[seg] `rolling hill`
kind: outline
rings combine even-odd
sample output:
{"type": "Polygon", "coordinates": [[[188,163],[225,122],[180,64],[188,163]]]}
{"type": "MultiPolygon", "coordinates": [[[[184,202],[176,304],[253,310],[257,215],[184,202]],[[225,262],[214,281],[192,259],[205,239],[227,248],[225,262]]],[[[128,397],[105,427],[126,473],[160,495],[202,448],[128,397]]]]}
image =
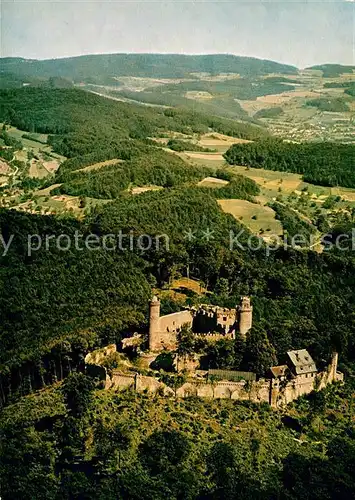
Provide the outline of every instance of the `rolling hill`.
{"type": "Polygon", "coordinates": [[[346,73],[353,73],[355,70],[355,66],[335,64],[333,64],[327,63],[329,64],[315,65],[307,68],[305,69],[312,70],[319,70],[323,72],[323,77],[327,78],[336,77],[346,73]]]}
{"type": "Polygon", "coordinates": [[[156,54],[99,54],[58,59],[40,60],[31,60],[19,58],[5,58],[1,59],[2,72],[11,73],[18,76],[29,77],[48,78],[52,76],[56,76],[70,79],[76,82],[99,83],[112,84],[115,77],[122,76],[165,78],[184,78],[193,73],[210,73],[214,74],[227,73],[237,73],[243,76],[257,76],[275,73],[297,74],[297,68],[272,61],[226,54],[204,55],[156,54]]]}

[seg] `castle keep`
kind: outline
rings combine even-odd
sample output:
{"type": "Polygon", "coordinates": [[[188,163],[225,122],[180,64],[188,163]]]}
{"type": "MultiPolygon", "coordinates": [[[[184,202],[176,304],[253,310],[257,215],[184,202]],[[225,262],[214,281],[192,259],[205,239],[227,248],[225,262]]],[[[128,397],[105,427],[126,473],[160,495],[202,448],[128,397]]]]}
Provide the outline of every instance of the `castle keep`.
{"type": "Polygon", "coordinates": [[[252,326],[252,308],[249,297],[242,297],[241,304],[234,309],[230,309],[209,305],[202,305],[197,308],[191,308],[164,316],[160,316],[160,301],[155,295],[149,304],[149,323],[148,342],[150,351],[158,352],[164,349],[170,350],[175,349],[176,345],[177,335],[181,330],[184,325],[190,328],[196,336],[200,336],[208,340],[217,340],[221,338],[229,338],[234,339],[238,331],[244,338],[252,326]]]}

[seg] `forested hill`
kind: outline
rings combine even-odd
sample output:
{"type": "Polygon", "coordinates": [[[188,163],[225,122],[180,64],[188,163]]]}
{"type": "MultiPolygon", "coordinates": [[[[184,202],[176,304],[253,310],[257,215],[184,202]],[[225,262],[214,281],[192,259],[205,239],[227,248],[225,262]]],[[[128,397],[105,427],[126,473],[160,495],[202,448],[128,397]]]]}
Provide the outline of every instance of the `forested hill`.
{"type": "Polygon", "coordinates": [[[258,76],[273,73],[295,74],[299,71],[295,67],[271,61],[225,54],[203,55],[157,54],[101,54],[99,55],[87,55],[60,59],[38,60],[29,60],[18,58],[6,58],[0,59],[2,71],[18,75],[47,78],[53,76],[64,77],[79,82],[83,81],[92,83],[113,81],[113,77],[122,76],[150,77],[159,78],[184,78],[192,73],[198,73],[202,72],[215,74],[226,73],[237,73],[243,76],[258,76]]]}
{"type": "Polygon", "coordinates": [[[324,64],[322,65],[317,65],[306,68],[307,69],[315,70],[319,70],[323,72],[323,77],[330,78],[339,76],[342,74],[349,73],[353,73],[355,70],[355,66],[346,65],[334,64],[324,64]]]}
{"type": "MultiPolygon", "coordinates": [[[[182,109],[162,109],[145,107],[111,100],[77,89],[58,89],[24,88],[0,91],[0,120],[27,131],[54,134],[50,139],[55,151],[67,157],[80,155],[111,148],[123,148],[123,139],[144,140],[152,136],[157,136],[160,132],[173,131],[184,133],[207,133],[209,129],[229,135],[242,138],[253,139],[267,134],[266,130],[261,127],[182,109]]],[[[138,145],[132,141],[125,149],[127,154],[138,145]]]]}

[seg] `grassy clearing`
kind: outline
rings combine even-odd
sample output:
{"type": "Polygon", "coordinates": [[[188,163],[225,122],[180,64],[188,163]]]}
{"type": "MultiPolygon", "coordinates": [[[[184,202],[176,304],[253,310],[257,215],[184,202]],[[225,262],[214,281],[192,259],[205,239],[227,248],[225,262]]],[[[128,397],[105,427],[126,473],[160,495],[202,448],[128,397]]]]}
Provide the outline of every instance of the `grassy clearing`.
{"type": "Polygon", "coordinates": [[[182,304],[185,304],[186,298],[195,295],[202,297],[209,293],[202,282],[192,279],[185,277],[181,277],[172,281],[168,289],[164,290],[160,289],[156,291],[161,299],[169,299],[182,304]]]}
{"type": "Polygon", "coordinates": [[[108,160],[96,163],[77,170],[77,171],[86,172],[100,169],[100,168],[118,163],[123,163],[123,160],[119,159],[111,159],[113,160],[108,160]]]}
{"type": "Polygon", "coordinates": [[[0,161],[0,174],[3,175],[7,175],[11,172],[11,168],[9,166],[5,161],[1,160],[0,161]]]}
{"type": "Polygon", "coordinates": [[[332,188],[324,186],[319,186],[308,183],[303,182],[299,187],[298,189],[301,190],[307,188],[307,191],[312,195],[313,195],[318,198],[319,197],[327,197],[331,195],[332,193],[332,188]]]}
{"type": "Polygon", "coordinates": [[[63,184],[59,183],[56,183],[58,184],[54,184],[44,189],[38,190],[34,192],[34,195],[37,196],[49,196],[51,191],[56,188],[61,186],[63,184]]]}
{"type": "Polygon", "coordinates": [[[277,237],[282,235],[283,229],[280,221],[276,220],[274,210],[269,207],[249,202],[249,201],[234,199],[229,200],[217,200],[223,211],[230,214],[250,229],[255,234],[268,238],[277,237]]]}
{"type": "Polygon", "coordinates": [[[191,154],[208,155],[201,159],[209,159],[209,155],[213,154],[217,154],[218,158],[234,144],[252,142],[248,140],[236,138],[215,132],[201,135],[195,134],[189,136],[184,134],[173,132],[167,132],[166,137],[154,138],[150,138],[162,146],[166,145],[170,139],[174,138],[183,140],[187,140],[201,147],[217,151],[217,153],[201,153],[191,152],[191,154]]]}
{"type": "Polygon", "coordinates": [[[346,201],[355,202],[355,189],[339,187],[332,187],[334,188],[330,188],[331,194],[335,196],[340,196],[346,201]]]}
{"type": "Polygon", "coordinates": [[[130,190],[130,193],[134,195],[135,195],[150,191],[155,191],[165,189],[161,186],[145,186],[141,187],[135,187],[130,190]]]}
{"type": "Polygon", "coordinates": [[[91,198],[85,198],[85,206],[82,208],[80,198],[75,196],[63,195],[50,196],[50,191],[56,187],[60,187],[60,184],[55,184],[45,189],[34,191],[33,199],[22,203],[18,203],[12,207],[15,210],[45,215],[66,213],[68,212],[78,218],[82,218],[84,215],[84,211],[89,208],[107,203],[112,200],[102,200],[91,198]]]}
{"type": "Polygon", "coordinates": [[[233,144],[247,143],[252,141],[243,139],[233,138],[233,137],[218,133],[213,133],[211,134],[206,134],[202,136],[197,142],[198,145],[205,148],[216,149],[219,153],[223,153],[227,151],[233,144]]]}
{"type": "Polygon", "coordinates": [[[8,177],[2,176],[0,176],[0,187],[5,186],[7,185],[8,181],[8,177]]]}
{"type": "Polygon", "coordinates": [[[199,182],[198,182],[197,186],[201,187],[216,188],[220,188],[225,186],[229,184],[229,182],[228,181],[212,177],[207,177],[199,182]]]}
{"type": "Polygon", "coordinates": [[[55,160],[47,161],[43,162],[43,165],[49,174],[54,174],[58,169],[60,164],[59,161],[54,159],[55,160]]]}
{"type": "Polygon", "coordinates": [[[193,160],[203,160],[204,162],[209,161],[219,162],[224,164],[226,162],[225,161],[222,154],[220,153],[206,153],[192,152],[184,153],[184,154],[188,159],[193,160]]]}
{"type": "Polygon", "coordinates": [[[189,290],[199,295],[203,295],[207,291],[203,286],[201,282],[199,281],[184,277],[172,281],[174,282],[171,284],[171,288],[177,290],[182,290],[184,289],[189,290]]]}
{"type": "MultiPolygon", "coordinates": [[[[32,151],[36,156],[40,156],[44,153],[47,154],[61,162],[65,160],[65,157],[53,152],[51,146],[42,143],[48,139],[46,134],[41,134],[31,133],[18,129],[15,127],[7,127],[7,133],[12,137],[20,141],[23,145],[24,150],[16,152],[16,158],[25,162],[27,158],[27,151],[32,151]],[[42,142],[40,142],[22,137],[24,134],[32,136],[42,142]]],[[[0,127],[4,124],[0,123],[0,127]]]]}

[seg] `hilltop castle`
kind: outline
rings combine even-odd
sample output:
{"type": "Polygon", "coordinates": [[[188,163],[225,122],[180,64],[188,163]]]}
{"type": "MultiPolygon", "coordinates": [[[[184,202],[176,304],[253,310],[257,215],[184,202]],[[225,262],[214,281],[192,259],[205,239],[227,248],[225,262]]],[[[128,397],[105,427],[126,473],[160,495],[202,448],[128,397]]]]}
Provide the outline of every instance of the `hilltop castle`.
{"type": "MultiPolygon", "coordinates": [[[[338,354],[334,351],[330,363],[319,372],[316,365],[307,349],[287,351],[284,364],[270,367],[264,378],[258,378],[254,372],[215,369],[201,370],[192,360],[192,366],[182,364],[186,377],[181,386],[172,388],[163,381],[157,371],[155,375],[147,375],[125,368],[124,364],[118,369],[114,369],[109,373],[103,364],[104,358],[116,352],[116,345],[110,345],[98,351],[89,353],[85,359],[88,372],[92,372],[95,377],[100,376],[106,389],[124,389],[131,388],[139,392],[159,393],[167,396],[184,397],[193,396],[211,398],[225,398],[268,403],[277,409],[303,395],[322,389],[332,382],[343,382],[343,374],[337,370],[338,354]]],[[[252,308],[249,297],[242,297],[241,304],[232,309],[209,305],[201,305],[196,308],[187,308],[182,311],[166,315],[160,317],[160,301],[155,295],[149,304],[149,324],[148,341],[149,351],[141,353],[141,360],[150,368],[163,350],[174,351],[177,346],[177,337],[182,328],[186,326],[191,329],[195,336],[212,342],[224,338],[234,339],[238,333],[245,339],[252,326],[252,308]]],[[[122,341],[122,348],[138,346],[143,342],[142,335],[137,334],[122,341]]]]}
{"type": "Polygon", "coordinates": [[[149,329],[148,338],[149,350],[155,352],[161,351],[165,349],[172,350],[176,348],[177,335],[181,330],[184,325],[190,328],[196,336],[200,336],[208,340],[217,340],[221,338],[229,338],[234,339],[237,332],[244,338],[252,326],[252,308],[249,297],[242,297],[241,304],[234,309],[230,309],[209,305],[201,305],[197,308],[191,308],[164,316],[160,316],[160,301],[155,295],[149,305],[149,329]]]}

